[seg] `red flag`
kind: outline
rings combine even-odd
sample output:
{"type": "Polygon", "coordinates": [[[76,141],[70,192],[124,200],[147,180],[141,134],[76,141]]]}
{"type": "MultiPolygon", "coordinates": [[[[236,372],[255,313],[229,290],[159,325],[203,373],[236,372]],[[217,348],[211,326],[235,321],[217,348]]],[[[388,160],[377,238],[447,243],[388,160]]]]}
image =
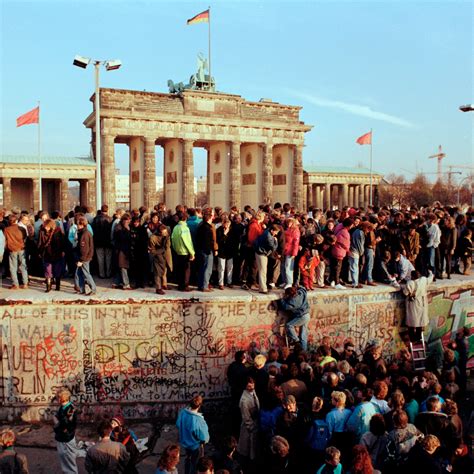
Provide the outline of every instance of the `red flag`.
{"type": "Polygon", "coordinates": [[[371,131],[359,137],[355,142],[361,145],[366,145],[371,144],[372,140],[372,131],[371,131]]]}
{"type": "Polygon", "coordinates": [[[19,127],[25,125],[39,123],[39,106],[24,114],[17,118],[17,127],[19,127]]]}

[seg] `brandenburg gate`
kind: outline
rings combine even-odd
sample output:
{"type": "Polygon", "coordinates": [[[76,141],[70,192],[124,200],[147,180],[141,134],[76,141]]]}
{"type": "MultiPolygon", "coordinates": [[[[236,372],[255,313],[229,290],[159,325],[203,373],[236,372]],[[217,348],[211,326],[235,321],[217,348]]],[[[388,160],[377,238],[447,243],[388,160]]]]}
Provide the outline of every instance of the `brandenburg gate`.
{"type": "MultiPolygon", "coordinates": [[[[207,149],[207,204],[228,209],[233,206],[240,208],[247,204],[254,206],[264,203],[290,202],[298,209],[303,210],[305,189],[303,183],[303,159],[304,135],[313,128],[300,121],[299,113],[302,107],[285,105],[263,99],[258,102],[247,101],[238,95],[190,90],[185,90],[179,94],[156,93],[115,89],[100,89],[102,198],[104,203],[115,206],[115,172],[114,143],[124,143],[129,146],[130,168],[130,208],[142,205],[149,207],[155,205],[156,179],[155,146],[164,147],[163,164],[164,200],[170,209],[179,203],[194,207],[194,176],[193,147],[201,147],[207,149]]],[[[95,113],[91,112],[83,124],[92,130],[92,144],[95,151],[95,113]]]]}

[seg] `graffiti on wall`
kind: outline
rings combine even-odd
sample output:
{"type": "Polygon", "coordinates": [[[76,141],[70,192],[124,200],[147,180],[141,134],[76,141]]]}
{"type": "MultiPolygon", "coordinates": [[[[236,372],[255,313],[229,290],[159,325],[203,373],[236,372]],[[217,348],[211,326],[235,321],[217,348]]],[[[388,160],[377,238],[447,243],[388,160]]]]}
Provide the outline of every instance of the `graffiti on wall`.
{"type": "MultiPolygon", "coordinates": [[[[253,347],[264,353],[283,342],[284,323],[273,302],[266,300],[204,302],[167,301],[158,303],[91,305],[21,305],[0,307],[0,395],[3,407],[10,407],[13,411],[25,406],[39,406],[45,415],[59,387],[67,386],[73,394],[75,402],[83,406],[85,414],[112,405],[119,405],[140,417],[164,411],[163,402],[180,403],[199,393],[209,400],[218,400],[229,395],[225,373],[237,350],[253,347]]],[[[400,293],[380,292],[356,294],[314,294],[310,296],[311,314],[309,342],[313,348],[325,334],[332,337],[335,347],[341,347],[346,337],[352,337],[361,351],[371,339],[379,339],[386,355],[394,354],[401,345],[399,330],[404,324],[404,300],[400,293]]],[[[447,342],[455,336],[456,331],[464,326],[471,328],[469,366],[474,367],[474,336],[472,330],[474,315],[474,289],[453,289],[430,294],[429,303],[430,326],[425,333],[432,351],[442,351],[447,342]]]]}

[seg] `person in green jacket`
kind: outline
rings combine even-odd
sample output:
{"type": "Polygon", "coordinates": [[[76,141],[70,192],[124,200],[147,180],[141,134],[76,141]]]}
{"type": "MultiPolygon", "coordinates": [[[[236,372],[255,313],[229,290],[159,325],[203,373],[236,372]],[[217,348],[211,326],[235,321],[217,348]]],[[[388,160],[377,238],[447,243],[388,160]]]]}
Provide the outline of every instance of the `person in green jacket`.
{"type": "Polygon", "coordinates": [[[194,260],[195,254],[191,234],[186,222],[186,214],[180,210],[177,214],[179,220],[177,225],[174,228],[171,237],[171,243],[176,255],[175,258],[174,268],[176,268],[176,276],[178,284],[178,290],[183,291],[190,291],[189,287],[190,271],[190,262],[194,260]]]}

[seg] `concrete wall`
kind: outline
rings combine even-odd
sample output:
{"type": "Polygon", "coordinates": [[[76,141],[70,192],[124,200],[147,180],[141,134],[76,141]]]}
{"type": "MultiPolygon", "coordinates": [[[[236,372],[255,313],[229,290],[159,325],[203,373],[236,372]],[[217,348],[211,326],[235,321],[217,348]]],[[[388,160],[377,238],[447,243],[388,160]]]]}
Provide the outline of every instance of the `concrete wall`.
{"type": "MultiPolygon", "coordinates": [[[[215,297],[206,302],[177,300],[173,301],[109,302],[112,304],[83,304],[79,301],[43,304],[22,302],[12,305],[4,300],[0,310],[1,375],[0,380],[1,418],[35,419],[48,417],[53,407],[53,395],[60,386],[68,386],[81,410],[82,419],[88,420],[105,410],[119,410],[127,417],[141,418],[173,412],[178,405],[199,392],[212,401],[228,396],[225,371],[236,350],[249,348],[252,343],[262,351],[281,344],[280,326],[281,316],[276,311],[270,297],[233,297],[226,300],[215,297]]],[[[310,344],[316,344],[323,335],[330,335],[339,346],[347,336],[352,336],[360,350],[374,337],[382,342],[385,355],[392,355],[400,346],[398,331],[404,317],[404,302],[398,292],[387,291],[348,293],[314,292],[311,296],[310,344]]],[[[461,287],[449,286],[430,292],[430,325],[426,332],[431,351],[441,354],[443,343],[453,337],[456,330],[465,325],[472,328],[474,316],[474,290],[471,282],[461,287]]],[[[474,333],[470,339],[469,366],[474,367],[474,333]]]]}

